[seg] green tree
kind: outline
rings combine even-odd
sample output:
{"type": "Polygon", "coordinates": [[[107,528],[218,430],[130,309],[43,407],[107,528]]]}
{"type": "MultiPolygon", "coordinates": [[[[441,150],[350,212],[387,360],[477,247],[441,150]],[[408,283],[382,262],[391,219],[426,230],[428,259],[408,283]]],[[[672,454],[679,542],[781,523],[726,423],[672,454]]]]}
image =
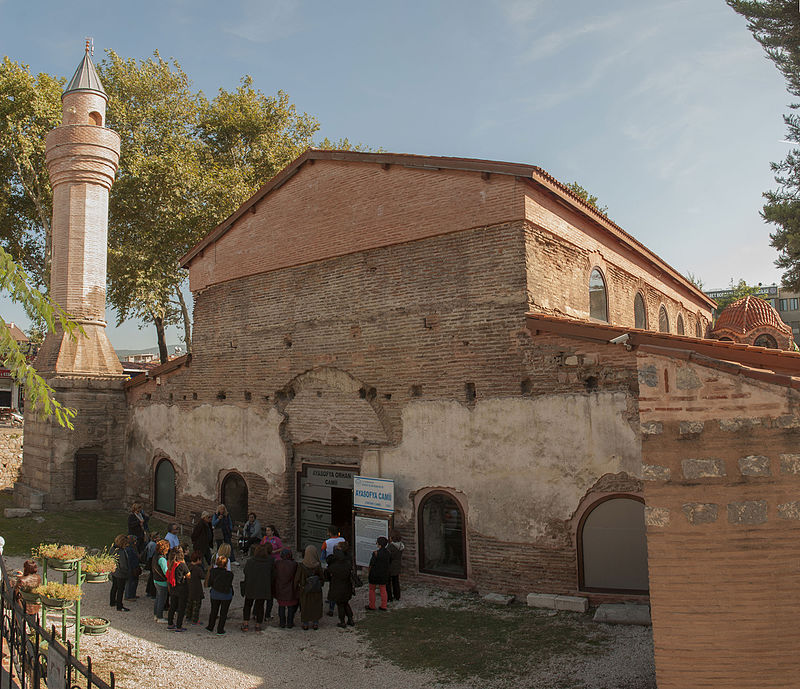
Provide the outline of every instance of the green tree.
{"type": "MultiPolygon", "coordinates": [[[[53,417],[59,425],[73,429],[72,420],[75,416],[75,410],[62,406],[55,398],[53,390],[27,360],[26,354],[12,336],[4,321],[0,326],[0,359],[16,381],[24,387],[28,401],[29,408],[43,417],[53,417]]],[[[49,330],[53,331],[57,322],[66,333],[74,337],[74,331],[80,328],[67,317],[66,313],[34,287],[24,270],[19,267],[5,250],[0,247],[0,290],[9,296],[11,300],[24,306],[28,311],[38,314],[49,330]]]]}
{"type": "MultiPolygon", "coordinates": [[[[763,47],[769,59],[773,61],[784,77],[790,94],[800,97],[800,8],[795,0],[726,0],[729,6],[747,19],[749,28],[755,38],[763,47]]],[[[794,148],[783,161],[770,163],[779,188],[765,192],[766,203],[762,210],[762,217],[777,228],[771,235],[771,244],[778,252],[777,266],[784,270],[782,280],[784,285],[794,290],[800,290],[800,150],[794,148]]],[[[787,141],[800,145],[800,117],[795,111],[783,117],[787,126],[787,141]]],[[[789,105],[792,110],[800,109],[800,102],[789,105]]]]}
{"type": "Polygon", "coordinates": [[[744,279],[739,279],[738,282],[731,279],[729,285],[730,293],[723,297],[717,300],[717,307],[715,311],[718,314],[725,308],[739,299],[748,296],[754,296],[761,299],[765,299],[767,293],[764,287],[760,285],[754,286],[748,285],[744,279]]]}
{"type": "Polygon", "coordinates": [[[698,276],[690,271],[687,271],[686,276],[685,276],[687,280],[699,289],[703,290],[704,285],[704,281],[698,276]]]}
{"type": "Polygon", "coordinates": [[[575,180],[574,182],[564,185],[589,205],[593,207],[606,216],[608,210],[607,206],[602,206],[598,205],[599,200],[597,196],[591,194],[575,180]]]}

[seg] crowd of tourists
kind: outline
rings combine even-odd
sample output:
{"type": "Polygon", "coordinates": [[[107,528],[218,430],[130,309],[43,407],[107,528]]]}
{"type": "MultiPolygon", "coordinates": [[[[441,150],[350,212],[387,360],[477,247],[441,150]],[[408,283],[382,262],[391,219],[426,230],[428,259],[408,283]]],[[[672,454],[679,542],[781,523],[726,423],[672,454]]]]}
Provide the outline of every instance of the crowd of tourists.
{"type": "MultiPolygon", "coordinates": [[[[180,542],[178,523],[171,523],[162,539],[158,533],[149,531],[149,519],[139,503],[133,503],[128,519],[128,534],[121,534],[114,540],[112,551],[117,557],[117,566],[112,575],[109,602],[117,611],[128,612],[127,605],[139,599],[137,591],[143,573],[148,576],[144,595],[153,600],[154,621],[175,632],[185,632],[188,626],[203,626],[210,632],[224,636],[231,603],[235,596],[233,566],[241,566],[234,549],[234,524],[224,505],[219,505],[215,513],[203,512],[191,534],[191,544],[180,542]],[[210,608],[205,626],[200,618],[207,591],[210,608]]],[[[332,524],[328,529],[328,538],[318,547],[308,544],[299,560],[283,542],[275,525],[262,526],[253,512],[240,530],[236,545],[244,562],[238,594],[243,598],[241,630],[259,632],[272,615],[276,601],[279,628],[293,629],[298,616],[302,630],[317,630],[324,615],[338,617],[338,628],[355,625],[351,601],[362,582],[356,570],[351,546],[332,524]]],[[[368,567],[368,593],[366,609],[387,611],[389,602],[401,600],[400,573],[404,546],[400,534],[395,532],[390,539],[379,537],[368,567]]]]}

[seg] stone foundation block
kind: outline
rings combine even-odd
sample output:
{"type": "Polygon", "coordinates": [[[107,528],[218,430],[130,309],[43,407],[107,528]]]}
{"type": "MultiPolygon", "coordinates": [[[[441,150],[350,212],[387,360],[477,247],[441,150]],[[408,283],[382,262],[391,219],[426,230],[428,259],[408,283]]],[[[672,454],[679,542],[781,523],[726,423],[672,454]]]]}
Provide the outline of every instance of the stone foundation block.
{"type": "Polygon", "coordinates": [[[33,513],[30,509],[24,508],[6,508],[4,511],[4,518],[20,518],[29,516],[33,513]]]}
{"type": "Polygon", "coordinates": [[[670,480],[671,474],[670,468],[668,467],[657,465],[642,465],[642,479],[649,481],[657,481],[659,480],[666,481],[670,480]]]}
{"type": "Polygon", "coordinates": [[[527,595],[526,600],[528,607],[555,609],[555,600],[556,596],[554,594],[532,593],[527,595]]]}
{"type": "Polygon", "coordinates": [[[733,503],[728,504],[728,520],[730,524],[745,525],[755,525],[763,523],[767,521],[767,503],[765,499],[758,501],[749,501],[733,503]]]}
{"type": "Polygon", "coordinates": [[[655,507],[645,506],[645,522],[648,527],[667,527],[670,523],[670,511],[668,508],[660,507],[655,507]]]}
{"type": "Polygon", "coordinates": [[[663,433],[663,424],[660,422],[647,422],[641,424],[641,430],[642,434],[647,435],[658,435],[663,433]]]}
{"type": "Polygon", "coordinates": [[[765,456],[746,456],[738,460],[740,472],[745,476],[770,476],[771,473],[770,468],[769,458],[765,456]]]}
{"type": "Polygon", "coordinates": [[[704,422],[700,421],[682,421],[679,425],[679,435],[696,435],[702,433],[704,429],[704,422]]]}
{"type": "Polygon", "coordinates": [[[726,476],[724,460],[720,459],[686,459],[681,461],[683,475],[687,479],[714,478],[726,476]]]}
{"type": "Polygon", "coordinates": [[[507,606],[514,602],[516,596],[497,593],[489,593],[483,596],[483,600],[490,603],[507,606]]]}
{"type": "Polygon", "coordinates": [[[695,525],[715,522],[718,518],[718,505],[711,503],[686,503],[681,507],[689,523],[695,525]]]}
{"type": "Polygon", "coordinates": [[[780,454],[780,470],[782,474],[792,475],[793,474],[800,474],[800,454],[780,454]]]}
{"type": "Polygon", "coordinates": [[[620,624],[649,626],[651,623],[650,608],[646,605],[634,604],[601,604],[597,609],[593,619],[596,622],[610,624],[620,624]]]}
{"type": "Polygon", "coordinates": [[[588,599],[583,597],[557,595],[559,596],[555,596],[555,609],[576,612],[584,613],[588,611],[589,603],[588,599]]]}

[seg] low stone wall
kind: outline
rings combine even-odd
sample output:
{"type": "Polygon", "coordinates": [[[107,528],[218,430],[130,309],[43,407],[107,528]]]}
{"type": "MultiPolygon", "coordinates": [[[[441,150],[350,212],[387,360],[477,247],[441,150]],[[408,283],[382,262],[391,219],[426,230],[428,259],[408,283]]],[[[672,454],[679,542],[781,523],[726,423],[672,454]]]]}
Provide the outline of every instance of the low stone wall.
{"type": "Polygon", "coordinates": [[[23,454],[23,429],[20,427],[0,427],[0,490],[12,489],[17,479],[22,462],[23,454]]]}

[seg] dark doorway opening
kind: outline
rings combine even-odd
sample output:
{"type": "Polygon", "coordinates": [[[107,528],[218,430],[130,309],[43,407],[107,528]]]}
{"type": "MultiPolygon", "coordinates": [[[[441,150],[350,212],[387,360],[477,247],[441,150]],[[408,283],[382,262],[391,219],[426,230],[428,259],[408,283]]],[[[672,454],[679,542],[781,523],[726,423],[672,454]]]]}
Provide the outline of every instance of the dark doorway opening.
{"type": "Polygon", "coordinates": [[[352,521],[353,499],[353,493],[352,489],[344,488],[331,488],[331,523],[337,527],[342,536],[347,542],[352,544],[352,521]]]}
{"type": "Polygon", "coordinates": [[[242,523],[247,520],[248,510],[248,491],[246,483],[242,477],[236,473],[229,473],[223,481],[221,492],[221,501],[226,507],[234,523],[242,523]]]}
{"type": "Polygon", "coordinates": [[[75,459],[74,500],[96,500],[98,496],[98,458],[96,454],[84,453],[76,453],[75,459]]]}

